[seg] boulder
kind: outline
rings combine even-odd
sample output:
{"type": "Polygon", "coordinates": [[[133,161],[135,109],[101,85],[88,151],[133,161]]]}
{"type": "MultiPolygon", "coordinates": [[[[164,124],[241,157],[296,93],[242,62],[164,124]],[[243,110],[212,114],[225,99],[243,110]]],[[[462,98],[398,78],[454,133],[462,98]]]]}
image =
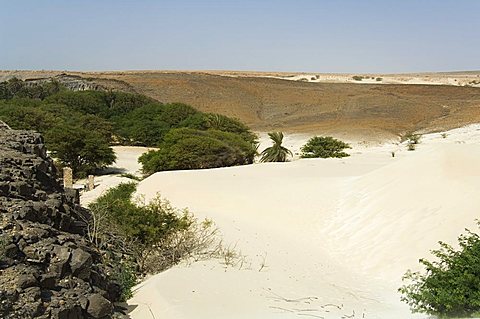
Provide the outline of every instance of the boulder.
{"type": "Polygon", "coordinates": [[[111,302],[105,298],[100,294],[93,294],[88,297],[88,303],[87,310],[88,314],[92,316],[94,318],[102,318],[108,315],[112,312],[113,308],[113,306],[111,302]]]}
{"type": "Polygon", "coordinates": [[[90,254],[79,248],[73,251],[70,263],[71,270],[73,275],[84,280],[89,278],[91,270],[90,268],[92,265],[92,257],[90,254]]]}

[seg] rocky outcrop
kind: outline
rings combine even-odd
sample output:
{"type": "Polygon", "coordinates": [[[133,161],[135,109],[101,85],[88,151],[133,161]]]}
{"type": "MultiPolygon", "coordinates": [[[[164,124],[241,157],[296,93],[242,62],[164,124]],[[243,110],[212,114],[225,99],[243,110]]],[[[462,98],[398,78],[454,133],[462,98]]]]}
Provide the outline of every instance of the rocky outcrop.
{"type": "Polygon", "coordinates": [[[120,286],[109,278],[109,268],[102,264],[101,254],[83,237],[86,225],[83,221],[90,213],[79,205],[77,194],[73,191],[65,191],[59,182],[55,166],[47,154],[41,135],[33,132],[4,129],[0,129],[0,318],[102,318],[123,317],[120,313],[114,311],[113,303],[120,298],[120,286]]]}
{"type": "Polygon", "coordinates": [[[106,90],[105,87],[88,79],[75,75],[67,74],[63,73],[57,75],[53,77],[43,78],[30,79],[26,79],[25,82],[28,85],[35,85],[41,83],[49,82],[53,80],[57,81],[68,89],[74,91],[97,90],[106,90]]]}

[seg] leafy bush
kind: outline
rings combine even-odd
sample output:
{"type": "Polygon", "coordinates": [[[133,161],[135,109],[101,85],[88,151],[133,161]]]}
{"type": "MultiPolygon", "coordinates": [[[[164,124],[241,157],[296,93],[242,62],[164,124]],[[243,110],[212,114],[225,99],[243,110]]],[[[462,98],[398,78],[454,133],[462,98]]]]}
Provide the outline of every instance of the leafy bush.
{"type": "Polygon", "coordinates": [[[86,220],[88,227],[87,238],[102,251],[109,262],[118,266],[113,276],[121,281],[125,297],[128,298],[131,288],[134,284],[138,275],[162,271],[176,264],[186,258],[202,259],[216,256],[220,244],[217,240],[217,230],[210,220],[199,221],[187,210],[179,210],[172,207],[167,200],[157,197],[149,203],[135,201],[132,197],[136,189],[136,184],[130,183],[120,185],[111,189],[89,206],[93,216],[86,220]]]}
{"type": "Polygon", "coordinates": [[[147,152],[140,157],[139,162],[142,164],[144,173],[149,174],[159,171],[171,170],[212,168],[239,165],[252,163],[256,152],[255,145],[245,141],[239,136],[232,133],[213,130],[202,131],[188,128],[171,129],[165,136],[159,146],[159,150],[147,152]]]}
{"type": "Polygon", "coordinates": [[[353,80],[357,81],[361,81],[365,78],[362,76],[361,76],[356,75],[352,77],[353,80]]]}
{"type": "Polygon", "coordinates": [[[284,137],[282,132],[272,132],[268,134],[273,143],[272,147],[269,147],[262,151],[260,162],[286,162],[288,157],[289,156],[293,156],[292,152],[286,148],[282,146],[283,138],[284,137]]]}
{"type": "Polygon", "coordinates": [[[310,138],[306,144],[301,148],[302,153],[301,156],[303,158],[332,158],[330,157],[340,158],[350,156],[343,150],[351,148],[349,144],[329,136],[325,137],[313,136],[315,137],[310,138]]]}
{"type": "Polygon", "coordinates": [[[459,248],[455,249],[444,242],[440,242],[440,248],[431,252],[437,260],[430,261],[421,258],[420,262],[425,268],[424,272],[414,272],[408,271],[402,279],[408,283],[399,289],[402,294],[402,301],[406,302],[414,312],[420,312],[438,316],[459,317],[469,317],[480,311],[480,238],[478,234],[467,230],[465,234],[460,235],[458,239],[459,248]]]}
{"type": "Polygon", "coordinates": [[[133,297],[133,293],[132,289],[137,283],[137,274],[135,270],[135,266],[132,262],[119,261],[113,264],[113,272],[112,277],[120,286],[121,290],[120,301],[124,302],[133,297]]]}

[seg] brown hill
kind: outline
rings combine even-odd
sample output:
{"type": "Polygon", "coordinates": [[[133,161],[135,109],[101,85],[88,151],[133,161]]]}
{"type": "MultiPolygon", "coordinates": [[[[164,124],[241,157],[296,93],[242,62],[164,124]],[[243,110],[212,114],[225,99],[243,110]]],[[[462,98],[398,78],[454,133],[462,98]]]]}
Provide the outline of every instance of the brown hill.
{"type": "MultiPolygon", "coordinates": [[[[329,83],[312,83],[255,76],[225,76],[211,73],[191,72],[140,72],[75,73],[108,87],[119,88],[144,94],[163,102],[181,102],[189,104],[204,112],[214,112],[236,117],[244,121],[254,129],[260,131],[281,130],[287,132],[327,133],[342,136],[367,138],[390,137],[402,134],[408,131],[431,131],[448,129],[473,123],[480,122],[480,89],[473,87],[438,85],[416,85],[329,83]]],[[[28,76],[38,77],[42,74],[37,72],[28,76]]]]}

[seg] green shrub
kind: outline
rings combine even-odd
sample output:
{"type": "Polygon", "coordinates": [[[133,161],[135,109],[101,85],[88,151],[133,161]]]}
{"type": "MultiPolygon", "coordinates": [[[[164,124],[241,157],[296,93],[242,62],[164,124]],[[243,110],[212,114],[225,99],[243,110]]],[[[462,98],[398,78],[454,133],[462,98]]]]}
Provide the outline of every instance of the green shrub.
{"type": "Polygon", "coordinates": [[[302,153],[301,156],[303,158],[332,158],[330,157],[340,158],[349,156],[350,155],[343,150],[351,148],[349,144],[329,136],[325,137],[314,136],[308,140],[306,144],[301,148],[302,153]]]}
{"type": "Polygon", "coordinates": [[[169,205],[162,202],[156,202],[143,206],[137,205],[132,199],[133,194],[136,189],[136,183],[130,183],[126,184],[122,184],[117,187],[110,190],[89,207],[93,210],[98,209],[99,205],[107,210],[109,215],[109,220],[116,225],[117,225],[122,234],[139,242],[144,245],[152,245],[161,238],[168,235],[171,232],[184,229],[188,226],[188,221],[181,216],[179,217],[176,211],[170,209],[169,205]]]}
{"type": "Polygon", "coordinates": [[[356,75],[352,77],[353,80],[357,81],[361,81],[365,78],[362,76],[361,76],[356,75]]]}
{"type": "Polygon", "coordinates": [[[377,77],[375,80],[378,82],[382,81],[384,79],[380,77],[377,77]]]}
{"type": "Polygon", "coordinates": [[[232,133],[213,130],[202,131],[187,128],[171,129],[159,145],[159,150],[147,152],[140,157],[139,161],[142,165],[145,174],[150,174],[158,171],[190,169],[200,169],[222,167],[247,164],[252,163],[257,150],[254,145],[245,141],[239,136],[232,133]]]}
{"type": "Polygon", "coordinates": [[[459,317],[470,317],[480,311],[480,238],[478,234],[467,230],[465,234],[460,235],[458,239],[459,248],[455,249],[444,242],[440,242],[440,248],[432,251],[436,261],[419,260],[426,270],[422,272],[414,272],[408,271],[403,278],[406,284],[398,290],[402,293],[402,301],[406,302],[414,312],[420,312],[438,316],[459,317]]]}
{"type": "Polygon", "coordinates": [[[217,230],[214,224],[209,220],[199,221],[187,210],[179,210],[172,207],[167,200],[157,197],[148,203],[136,200],[132,198],[137,186],[133,183],[126,183],[111,189],[89,206],[92,217],[86,221],[88,226],[87,238],[102,252],[108,263],[114,265],[114,272],[112,276],[118,280],[122,286],[125,298],[128,298],[132,287],[139,276],[149,273],[154,273],[165,270],[186,258],[198,259],[215,257],[221,244],[217,239],[217,230]]]}
{"type": "Polygon", "coordinates": [[[135,270],[135,266],[128,262],[123,261],[119,261],[113,264],[113,270],[112,279],[116,281],[120,285],[121,291],[120,301],[126,302],[129,299],[133,297],[133,293],[132,288],[137,284],[138,280],[138,276],[135,270]]]}

